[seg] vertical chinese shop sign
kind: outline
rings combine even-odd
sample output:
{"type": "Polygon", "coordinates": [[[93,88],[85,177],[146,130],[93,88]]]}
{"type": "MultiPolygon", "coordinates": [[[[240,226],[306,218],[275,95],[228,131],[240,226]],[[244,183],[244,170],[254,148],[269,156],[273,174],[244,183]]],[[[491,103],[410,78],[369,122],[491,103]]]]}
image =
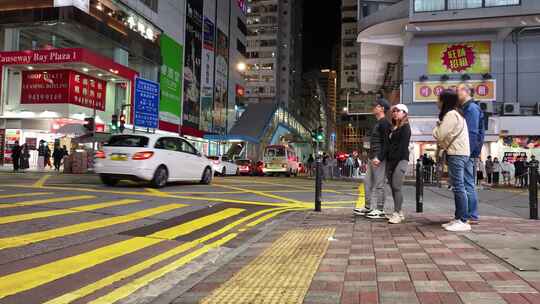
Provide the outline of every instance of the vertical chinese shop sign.
{"type": "Polygon", "coordinates": [[[216,50],[215,83],[215,94],[213,122],[213,131],[221,134],[225,133],[226,124],[226,115],[228,99],[228,89],[227,85],[228,71],[228,62],[229,58],[228,54],[229,50],[228,39],[226,35],[218,28],[217,33],[216,50]]]}
{"type": "Polygon", "coordinates": [[[197,0],[187,0],[187,9],[185,41],[185,57],[184,82],[183,125],[195,128],[199,128],[200,116],[201,63],[202,47],[202,27],[203,21],[202,17],[203,1],[197,0]]]}
{"type": "Polygon", "coordinates": [[[182,82],[183,60],[183,47],[170,37],[163,33],[160,37],[160,41],[162,60],[163,60],[160,72],[160,86],[161,94],[159,112],[159,119],[164,122],[178,126],[181,122],[182,104],[182,82]]]}
{"type": "Polygon", "coordinates": [[[209,18],[205,17],[204,20],[203,45],[202,56],[202,78],[201,101],[201,114],[200,129],[204,131],[212,131],[213,99],[214,87],[214,58],[215,44],[214,40],[215,32],[215,27],[213,22],[209,18]]]}

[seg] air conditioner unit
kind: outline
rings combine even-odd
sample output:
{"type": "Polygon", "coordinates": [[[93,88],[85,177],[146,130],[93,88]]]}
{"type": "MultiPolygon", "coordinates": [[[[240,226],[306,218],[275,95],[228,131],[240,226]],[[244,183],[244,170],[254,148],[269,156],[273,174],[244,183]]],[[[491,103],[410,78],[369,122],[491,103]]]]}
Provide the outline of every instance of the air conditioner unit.
{"type": "Polygon", "coordinates": [[[520,115],[520,104],[518,103],[503,103],[503,107],[502,109],[503,115],[509,115],[507,116],[514,115],[520,115]]]}
{"type": "Polygon", "coordinates": [[[494,113],[494,108],[493,101],[480,101],[479,104],[480,107],[483,112],[488,113],[494,113]]]}

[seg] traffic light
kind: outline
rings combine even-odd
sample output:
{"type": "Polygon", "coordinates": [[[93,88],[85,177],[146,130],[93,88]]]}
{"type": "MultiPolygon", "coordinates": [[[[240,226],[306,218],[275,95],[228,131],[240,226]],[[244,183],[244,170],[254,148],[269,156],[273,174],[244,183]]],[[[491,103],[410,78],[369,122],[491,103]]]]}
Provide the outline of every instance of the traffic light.
{"type": "Polygon", "coordinates": [[[93,117],[89,117],[84,119],[85,121],[84,127],[87,131],[92,132],[94,132],[94,119],[93,117]]]}
{"type": "Polygon", "coordinates": [[[125,114],[122,114],[120,117],[120,124],[119,129],[122,134],[125,128],[126,118],[125,114]]]}
{"type": "Polygon", "coordinates": [[[111,133],[115,133],[117,131],[118,127],[118,116],[115,114],[113,114],[111,118],[111,133]]]}
{"type": "Polygon", "coordinates": [[[321,127],[319,127],[317,131],[318,131],[316,137],[317,141],[321,142],[324,141],[324,129],[321,127]]]}

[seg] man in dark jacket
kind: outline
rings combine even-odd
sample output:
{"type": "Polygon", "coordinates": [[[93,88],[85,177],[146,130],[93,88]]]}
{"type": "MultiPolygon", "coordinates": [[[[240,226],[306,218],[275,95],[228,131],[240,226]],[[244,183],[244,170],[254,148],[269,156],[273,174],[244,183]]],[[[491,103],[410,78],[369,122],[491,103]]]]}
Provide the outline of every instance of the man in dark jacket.
{"type": "Polygon", "coordinates": [[[378,219],[384,219],[385,215],[384,211],[385,195],[384,190],[385,186],[386,166],[386,147],[388,143],[388,136],[391,126],[389,122],[386,118],[386,113],[390,108],[390,104],[387,100],[380,98],[373,105],[372,112],[377,120],[375,125],[372,130],[370,137],[370,147],[368,155],[367,172],[365,179],[365,207],[361,209],[357,208],[353,210],[356,215],[365,215],[371,218],[378,219]],[[376,206],[372,205],[376,202],[376,206]],[[377,209],[372,209],[374,207],[377,209]]]}
{"type": "Polygon", "coordinates": [[[20,146],[18,141],[15,141],[13,148],[12,146],[12,151],[11,156],[13,164],[14,171],[16,172],[18,171],[20,167],[20,163],[22,152],[21,146],[20,146]]]}
{"type": "Polygon", "coordinates": [[[458,94],[468,129],[470,150],[470,158],[465,168],[464,177],[468,201],[468,213],[470,216],[470,222],[474,223],[479,220],[478,207],[478,197],[475,185],[476,172],[475,167],[475,162],[480,156],[484,141],[484,115],[478,104],[473,100],[474,89],[470,86],[466,84],[460,84],[458,87],[458,94]]]}

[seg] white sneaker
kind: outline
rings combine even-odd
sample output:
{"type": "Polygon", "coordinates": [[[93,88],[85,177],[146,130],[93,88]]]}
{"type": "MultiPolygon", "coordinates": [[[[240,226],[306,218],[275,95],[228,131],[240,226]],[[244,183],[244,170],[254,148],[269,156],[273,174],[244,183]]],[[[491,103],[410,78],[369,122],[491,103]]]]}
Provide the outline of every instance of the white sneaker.
{"type": "Polygon", "coordinates": [[[382,210],[375,209],[366,215],[368,218],[375,219],[385,219],[385,212],[382,210]]]}
{"type": "Polygon", "coordinates": [[[366,215],[372,211],[372,209],[365,208],[359,209],[360,208],[355,208],[353,211],[354,214],[357,215],[363,216],[366,215]]]}
{"type": "Polygon", "coordinates": [[[403,213],[399,212],[401,213],[394,212],[390,218],[389,218],[388,222],[391,224],[398,224],[404,221],[404,217],[403,213]]]}
{"type": "Polygon", "coordinates": [[[450,222],[442,224],[441,226],[444,228],[445,228],[454,224],[454,222],[458,221],[456,219],[452,219],[451,221],[450,219],[450,222]]]}
{"type": "Polygon", "coordinates": [[[446,227],[445,226],[445,230],[453,232],[464,232],[471,231],[471,227],[470,224],[466,223],[464,223],[460,220],[456,220],[453,224],[446,227]]]}

